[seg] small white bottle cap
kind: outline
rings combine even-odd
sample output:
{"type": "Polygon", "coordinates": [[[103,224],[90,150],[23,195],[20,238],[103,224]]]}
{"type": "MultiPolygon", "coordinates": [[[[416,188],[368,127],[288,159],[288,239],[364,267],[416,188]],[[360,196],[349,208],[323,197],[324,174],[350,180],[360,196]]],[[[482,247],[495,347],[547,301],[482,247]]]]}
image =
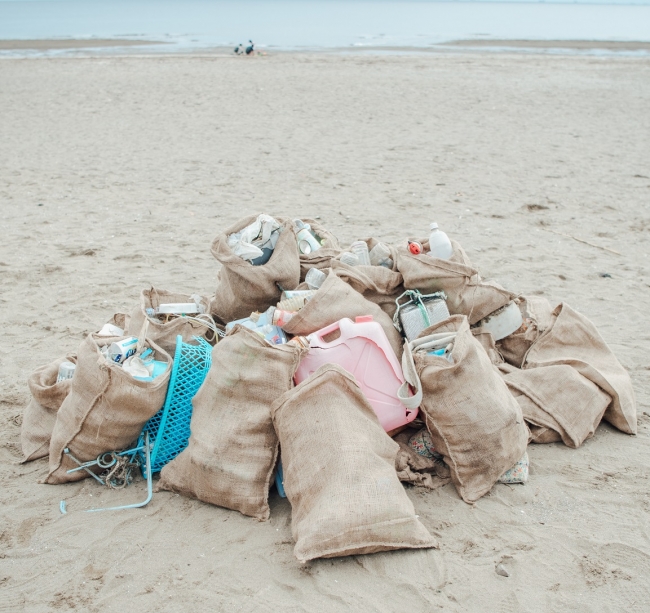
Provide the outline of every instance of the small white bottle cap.
{"type": "Polygon", "coordinates": [[[430,229],[433,230],[437,229],[439,228],[438,224],[434,222],[430,224],[430,229]]]}

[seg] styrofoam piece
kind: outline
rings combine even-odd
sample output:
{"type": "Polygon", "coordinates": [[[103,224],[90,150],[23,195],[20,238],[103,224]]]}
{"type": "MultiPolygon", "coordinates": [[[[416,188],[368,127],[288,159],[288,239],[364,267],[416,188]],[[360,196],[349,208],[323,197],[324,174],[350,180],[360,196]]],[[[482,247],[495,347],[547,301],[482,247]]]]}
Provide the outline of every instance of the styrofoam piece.
{"type": "Polygon", "coordinates": [[[518,305],[513,301],[489,315],[479,322],[476,327],[481,327],[489,331],[492,335],[495,341],[501,340],[513,333],[520,328],[523,322],[522,315],[518,305]]]}

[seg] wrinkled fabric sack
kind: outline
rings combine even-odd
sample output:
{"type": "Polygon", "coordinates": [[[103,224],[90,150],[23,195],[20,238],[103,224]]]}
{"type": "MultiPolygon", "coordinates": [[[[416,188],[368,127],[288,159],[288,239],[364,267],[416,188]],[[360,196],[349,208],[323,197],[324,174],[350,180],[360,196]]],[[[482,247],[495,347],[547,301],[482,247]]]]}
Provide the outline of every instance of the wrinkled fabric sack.
{"type": "Polygon", "coordinates": [[[541,334],[551,325],[553,308],[546,298],[536,296],[522,297],[518,301],[523,321],[522,326],[512,334],[496,342],[496,347],[506,362],[518,368],[522,367],[526,353],[541,334]]]}
{"type": "Polygon", "coordinates": [[[593,383],[612,398],[602,418],[623,432],[636,435],[637,429],[636,402],[630,377],[599,333],[591,321],[565,304],[561,304],[552,311],[551,323],[548,327],[531,346],[525,357],[523,369],[526,370],[565,364],[570,366],[585,378],[593,383]]]}
{"type": "Polygon", "coordinates": [[[393,437],[399,446],[396,461],[396,469],[398,478],[403,482],[433,490],[450,482],[451,478],[449,469],[444,462],[435,458],[426,457],[416,452],[409,444],[409,439],[417,430],[410,428],[393,437]]]}
{"type": "MultiPolygon", "coordinates": [[[[488,492],[501,476],[521,458],[527,447],[529,433],[519,406],[478,340],[473,337],[466,317],[457,315],[426,329],[416,340],[406,344],[402,360],[404,376],[416,389],[413,402],[421,398],[420,410],[423,414],[435,448],[442,455],[451,472],[451,478],[463,500],[471,504],[488,492]],[[456,332],[450,362],[446,358],[412,350],[430,335],[442,332],[456,332]]],[[[407,407],[409,400],[402,389],[398,395],[407,407]]]]}
{"type": "Polygon", "coordinates": [[[211,302],[211,313],[225,323],[247,317],[254,311],[263,311],[279,301],[282,289],[294,289],[300,281],[300,263],[297,243],[291,220],[276,218],[281,225],[281,232],[269,261],[265,264],[256,266],[234,254],[228,243],[228,236],[240,230],[256,220],[259,215],[255,214],[239,220],[216,237],[211,246],[212,255],[221,263],[215,295],[211,302]]]}
{"type": "Polygon", "coordinates": [[[69,393],[59,409],[51,438],[49,456],[49,473],[44,482],[54,484],[80,480],[90,476],[83,470],[68,474],[67,470],[78,466],[62,452],[67,447],[74,456],[82,462],[96,459],[103,452],[128,448],[138,437],[144,424],[163,406],[171,372],[171,357],[151,340],[144,344],[153,349],[155,360],[166,361],[169,365],[166,372],[152,381],[138,381],[122,370],[121,366],[107,360],[100,352],[100,347],[115,340],[112,338],[100,337],[90,334],[80,345],[77,355],[77,364],[69,393]]]}
{"type": "Polygon", "coordinates": [[[202,386],[194,397],[189,446],[161,470],[159,489],[170,490],[262,520],[269,519],[268,492],[278,453],[278,442],[271,420],[270,407],[273,402],[293,386],[293,376],[305,349],[292,345],[271,345],[256,333],[237,324],[213,349],[211,368],[202,386]]]}
{"type": "MultiPolygon", "coordinates": [[[[338,256],[342,251],[337,238],[322,225],[318,221],[308,218],[301,218],[303,222],[310,225],[312,230],[323,239],[322,247],[319,249],[309,254],[299,253],[300,265],[300,280],[304,282],[308,269],[315,268],[322,270],[330,267],[332,259],[338,256]]],[[[289,290],[294,288],[285,288],[289,290]]]]}
{"type": "Polygon", "coordinates": [[[51,436],[56,420],[57,413],[61,405],[69,393],[71,386],[71,379],[67,379],[57,383],[58,370],[62,362],[67,361],[76,363],[76,355],[69,355],[57,359],[49,364],[35,370],[28,379],[28,384],[32,397],[24,412],[21,427],[21,445],[24,457],[23,462],[27,462],[48,456],[51,436]]]}
{"type": "MultiPolygon", "coordinates": [[[[396,310],[396,300],[404,291],[402,274],[396,270],[395,263],[392,270],[382,266],[350,266],[335,258],[331,264],[332,271],[368,300],[376,304],[392,318],[396,310]]],[[[368,244],[370,251],[378,242],[375,238],[365,239],[368,244]]],[[[392,259],[396,262],[396,257],[395,249],[389,245],[392,259]]]]}
{"type": "MultiPolygon", "coordinates": [[[[611,400],[610,396],[568,364],[557,364],[521,370],[510,367],[502,367],[504,380],[520,405],[525,420],[534,427],[555,431],[567,446],[577,448],[587,439],[593,436],[611,400]]],[[[531,429],[534,442],[553,442],[553,437],[547,436],[538,441],[541,432],[531,429]]]]}
{"type": "MultiPolygon", "coordinates": [[[[214,334],[208,327],[197,322],[181,317],[174,318],[165,324],[156,318],[149,318],[146,313],[147,308],[157,308],[160,304],[179,303],[193,303],[194,301],[190,295],[168,291],[152,287],[141,291],[140,304],[131,313],[126,335],[138,336],[146,318],[149,322],[147,336],[172,357],[175,353],[177,336],[181,335],[185,343],[192,341],[194,336],[205,338],[210,341],[214,341],[214,334]]],[[[204,309],[204,313],[208,313],[210,304],[207,298],[201,297],[200,303],[204,309]]]]}
{"type": "Polygon", "coordinates": [[[477,328],[472,328],[472,333],[473,335],[483,348],[490,359],[491,363],[496,366],[501,364],[505,361],[497,348],[492,333],[488,330],[482,327],[477,328]]]}
{"type": "Polygon", "coordinates": [[[414,508],[398,479],[395,470],[395,461],[399,447],[384,431],[353,377],[339,366],[325,365],[298,386],[278,399],[271,409],[274,424],[281,446],[285,490],[292,507],[292,534],[295,541],[294,555],[302,562],[317,558],[362,554],[395,549],[437,547],[436,542],[416,517],[414,508]]]}
{"type": "Polygon", "coordinates": [[[381,325],[397,357],[401,357],[402,345],[402,340],[401,336],[394,326],[391,318],[376,304],[368,300],[339,277],[334,272],[330,272],[328,276],[316,293],[291,319],[283,328],[288,333],[294,335],[308,335],[346,317],[354,321],[356,316],[372,315],[374,321],[381,325]]]}
{"type": "MultiPolygon", "coordinates": [[[[110,324],[119,328],[126,332],[130,321],[130,315],[125,313],[118,312],[113,315],[105,324],[110,324]]],[[[98,334],[101,328],[94,333],[98,334]]]]}
{"type": "Polygon", "coordinates": [[[457,242],[452,240],[453,253],[449,261],[428,256],[429,246],[428,239],[418,240],[422,244],[424,251],[421,255],[412,255],[405,244],[396,247],[397,259],[397,268],[402,275],[405,289],[419,289],[424,295],[443,290],[447,296],[447,305],[450,313],[466,315],[472,325],[510,302],[517,296],[506,290],[495,282],[481,279],[478,271],[474,268],[465,252],[457,242]]]}

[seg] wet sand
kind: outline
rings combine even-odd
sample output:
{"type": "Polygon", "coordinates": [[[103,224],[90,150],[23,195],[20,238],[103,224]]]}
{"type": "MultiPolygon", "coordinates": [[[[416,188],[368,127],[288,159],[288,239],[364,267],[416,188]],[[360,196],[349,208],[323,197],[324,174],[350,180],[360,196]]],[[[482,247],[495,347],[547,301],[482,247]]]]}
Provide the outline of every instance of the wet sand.
{"type": "Polygon", "coordinates": [[[510,48],[533,49],[552,49],[585,50],[626,51],[650,51],[650,42],[636,41],[597,41],[575,40],[518,40],[496,39],[468,39],[466,40],[457,40],[443,43],[448,46],[479,48],[510,48]]]}
{"type": "Polygon", "coordinates": [[[125,39],[38,39],[32,40],[12,39],[0,39],[0,50],[35,50],[42,51],[68,49],[101,48],[118,47],[127,47],[157,45],[167,44],[162,41],[152,41],[125,39]]]}

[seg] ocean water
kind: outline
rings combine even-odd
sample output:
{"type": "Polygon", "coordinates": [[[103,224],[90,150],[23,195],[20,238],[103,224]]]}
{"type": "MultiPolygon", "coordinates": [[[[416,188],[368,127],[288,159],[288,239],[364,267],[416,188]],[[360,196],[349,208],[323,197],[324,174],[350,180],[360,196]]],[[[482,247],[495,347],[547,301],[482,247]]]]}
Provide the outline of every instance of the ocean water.
{"type": "Polygon", "coordinates": [[[554,2],[522,2],[398,0],[0,0],[0,39],[105,38],[127,38],[168,42],[155,48],[159,52],[193,51],[222,46],[229,47],[253,39],[258,49],[325,49],[410,47],[425,48],[447,41],[463,39],[522,39],[555,40],[650,41],[650,0],[554,2]]]}

